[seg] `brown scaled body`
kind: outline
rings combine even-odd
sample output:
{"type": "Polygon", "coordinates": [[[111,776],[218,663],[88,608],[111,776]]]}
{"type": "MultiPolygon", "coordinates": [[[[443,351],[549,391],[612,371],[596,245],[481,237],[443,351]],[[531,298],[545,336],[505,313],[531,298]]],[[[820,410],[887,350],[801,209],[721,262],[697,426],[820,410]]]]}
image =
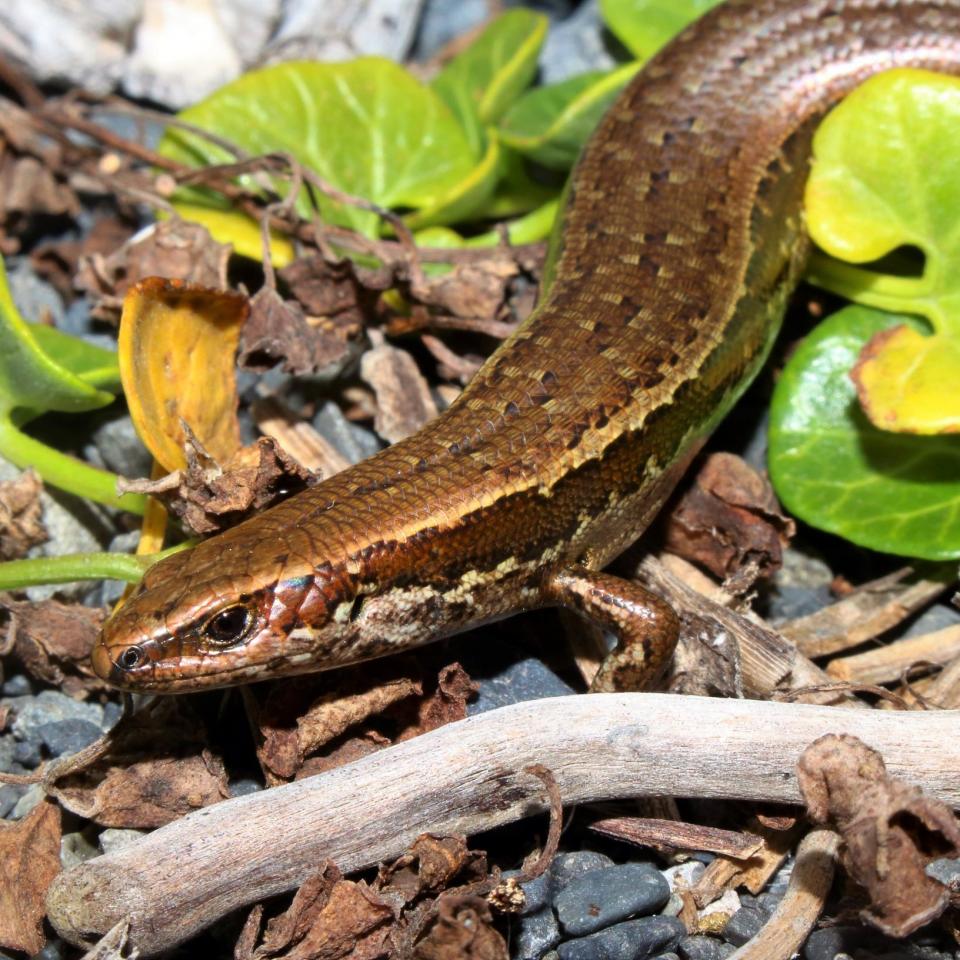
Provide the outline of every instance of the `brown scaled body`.
{"type": "MultiPolygon", "coordinates": [[[[676,619],[636,586],[597,572],[645,529],[692,455],[760,368],[804,263],[808,247],[800,213],[813,127],[831,105],[867,77],[894,65],[960,72],[960,0],[733,0],[709,13],[652,60],[610,108],[573,173],[552,283],[528,322],[489,359],[452,408],[416,435],[190,551],[164,560],[148,572],[138,593],[108,622],[93,657],[98,674],[128,688],[172,692],[328,668],[410,647],[522,609],[557,604],[579,609],[662,661],[675,635],[676,619]]],[[[625,653],[604,672],[603,685],[646,678],[653,668],[625,653]]]]}

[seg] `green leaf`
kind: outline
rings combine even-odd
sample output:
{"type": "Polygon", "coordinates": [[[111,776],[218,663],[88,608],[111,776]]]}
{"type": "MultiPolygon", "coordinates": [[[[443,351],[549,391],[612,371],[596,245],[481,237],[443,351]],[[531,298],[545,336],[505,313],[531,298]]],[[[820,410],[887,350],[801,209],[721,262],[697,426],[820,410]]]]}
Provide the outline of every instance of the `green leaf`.
{"type": "MultiPolygon", "coordinates": [[[[27,323],[16,308],[9,289],[3,264],[0,259],[0,416],[7,416],[18,407],[39,411],[83,411],[97,408],[113,401],[113,395],[92,385],[42,350],[37,337],[45,337],[47,346],[58,340],[58,350],[63,356],[68,350],[63,337],[39,332],[40,328],[27,323]]],[[[79,364],[81,369],[94,357],[94,348],[84,349],[75,342],[69,349],[71,361],[79,364]]],[[[106,351],[99,351],[97,355],[100,363],[106,351]]]]}
{"type": "Polygon", "coordinates": [[[119,372],[116,355],[52,328],[29,323],[19,313],[10,294],[3,262],[0,257],[0,456],[19,468],[34,467],[44,481],[74,494],[135,512],[143,512],[144,497],[132,495],[117,496],[116,476],[61,453],[39,442],[20,429],[23,424],[47,411],[76,412],[91,410],[111,403],[119,383],[119,372]]]}
{"type": "MultiPolygon", "coordinates": [[[[341,190],[389,208],[429,209],[437,207],[469,176],[477,161],[459,123],[441,98],[399,66],[387,60],[369,57],[342,63],[288,62],[246,74],[180,114],[181,118],[231,141],[252,155],[284,151],[341,190]]],[[[193,134],[170,129],[158,147],[165,156],[196,165],[233,161],[230,153],[193,134]]],[[[318,204],[325,219],[373,235],[378,231],[378,216],[318,196],[318,204]]],[[[177,195],[182,202],[224,206],[211,193],[194,190],[177,195]]],[[[309,217],[311,208],[305,193],[298,201],[299,212],[309,217]]]]}
{"type": "Polygon", "coordinates": [[[856,264],[876,260],[903,246],[918,248],[926,258],[922,276],[903,276],[876,269],[856,267],[821,256],[812,263],[811,279],[832,291],[870,306],[927,317],[934,331],[931,337],[904,330],[871,343],[856,372],[864,408],[877,427],[925,434],[960,430],[960,405],[946,403],[960,376],[960,163],[956,132],[960,127],[960,79],[924,71],[902,69],[875,76],[852,93],[823,121],[814,138],[814,162],[806,193],[807,220],[812,237],[828,254],[856,264]]]}
{"type": "Polygon", "coordinates": [[[960,557],[960,435],[918,436],[880,431],[867,420],[858,404],[849,372],[863,346],[879,332],[901,323],[919,327],[917,319],[891,315],[853,305],[828,318],[803,342],[787,364],[774,392],[769,439],[769,473],[779,496],[793,513],[815,526],[877,551],[941,561],[960,557]]]}
{"type": "Polygon", "coordinates": [[[553,85],[535,88],[522,96],[506,114],[501,122],[500,131],[504,143],[545,166],[569,171],[601,117],[624,86],[640,67],[640,63],[631,63],[613,70],[584,73],[553,85]]]}
{"type": "Polygon", "coordinates": [[[475,156],[480,157],[484,151],[484,128],[495,123],[530,83],[536,71],[537,57],[546,35],[548,20],[544,16],[525,9],[515,9],[506,12],[493,21],[472,44],[450,61],[433,79],[432,88],[443,98],[460,122],[475,156]]]}
{"type": "Polygon", "coordinates": [[[711,8],[718,4],[721,0],[600,0],[601,12],[609,28],[628,49],[641,60],[649,58],[686,26],[711,8]]]}

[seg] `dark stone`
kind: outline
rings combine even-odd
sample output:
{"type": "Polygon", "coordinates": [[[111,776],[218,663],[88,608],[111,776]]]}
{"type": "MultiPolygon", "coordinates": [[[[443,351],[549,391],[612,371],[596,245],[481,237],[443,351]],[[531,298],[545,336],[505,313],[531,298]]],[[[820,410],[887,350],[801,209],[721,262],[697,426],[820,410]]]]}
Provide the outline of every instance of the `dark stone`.
{"type": "Polygon", "coordinates": [[[37,729],[37,733],[52,757],[56,757],[66,754],[73,754],[92,743],[100,737],[102,732],[99,726],[87,720],[78,718],[68,718],[68,719],[41,724],[37,729]]]}
{"type": "Polygon", "coordinates": [[[809,936],[803,949],[803,960],[833,960],[839,954],[849,954],[855,949],[876,950],[884,941],[891,942],[877,932],[861,926],[834,926],[816,930],[809,936]]]}
{"type": "Polygon", "coordinates": [[[476,699],[470,703],[468,712],[472,715],[517,702],[573,694],[574,690],[535,656],[512,663],[494,677],[478,677],[479,690],[476,699]]]}
{"type": "Polygon", "coordinates": [[[552,897],[565,888],[571,881],[589,872],[603,869],[614,866],[614,861],[604,854],[594,851],[584,850],[558,854],[553,860],[549,871],[552,897]]]}
{"type": "Polygon", "coordinates": [[[561,960],[643,960],[674,946],[686,932],[684,924],[678,918],[655,916],[621,923],[586,937],[562,943],[556,950],[561,960]]]}
{"type": "Polygon", "coordinates": [[[514,938],[512,957],[516,960],[538,960],[544,952],[557,945],[560,939],[560,930],[555,914],[549,905],[535,912],[522,916],[518,921],[514,938]]]}
{"type": "Polygon", "coordinates": [[[554,906],[565,934],[580,935],[592,933],[632,916],[652,914],[661,909],[669,899],[670,889],[667,880],[655,866],[643,863],[631,863],[590,872],[570,881],[564,889],[554,897],[554,906]]]}
{"type": "Polygon", "coordinates": [[[680,941],[678,948],[681,957],[685,960],[725,960],[737,950],[733,945],[706,935],[696,935],[687,937],[680,941]]]}
{"type": "Polygon", "coordinates": [[[243,796],[261,791],[264,787],[260,782],[252,778],[241,778],[230,782],[229,787],[230,796],[233,797],[243,796]]]}
{"type": "Polygon", "coordinates": [[[42,759],[41,744],[39,740],[31,739],[17,742],[14,747],[13,754],[13,760],[28,769],[32,769],[39,765],[42,759]]]}
{"type": "Polygon", "coordinates": [[[745,906],[733,914],[723,930],[723,936],[726,941],[737,946],[742,946],[755,936],[767,921],[768,917],[766,912],[755,906],[745,906]]]}

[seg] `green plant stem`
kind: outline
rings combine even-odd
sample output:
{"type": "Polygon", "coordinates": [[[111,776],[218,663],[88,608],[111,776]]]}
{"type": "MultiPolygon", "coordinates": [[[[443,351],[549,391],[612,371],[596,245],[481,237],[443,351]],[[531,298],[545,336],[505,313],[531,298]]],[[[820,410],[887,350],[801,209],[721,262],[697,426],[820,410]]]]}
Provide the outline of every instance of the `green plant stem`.
{"type": "Polygon", "coordinates": [[[83,498],[141,515],[145,511],[146,497],[138,494],[128,494],[118,495],[116,491],[117,475],[91,466],[77,459],[61,453],[34,439],[17,428],[8,416],[0,416],[0,455],[19,468],[33,467],[46,483],[83,498]]]}
{"type": "Polygon", "coordinates": [[[0,590],[18,589],[41,584],[69,583],[83,580],[108,579],[137,583],[150,566],[167,556],[192,546],[196,541],[187,541],[160,552],[141,556],[121,553],[99,552],[51,557],[30,558],[0,563],[0,590]]]}

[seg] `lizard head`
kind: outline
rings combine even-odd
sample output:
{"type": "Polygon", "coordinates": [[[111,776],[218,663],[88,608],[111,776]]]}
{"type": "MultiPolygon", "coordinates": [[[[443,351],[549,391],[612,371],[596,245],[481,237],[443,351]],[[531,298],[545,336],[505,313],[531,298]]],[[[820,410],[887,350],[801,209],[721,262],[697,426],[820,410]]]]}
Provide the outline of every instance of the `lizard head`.
{"type": "Polygon", "coordinates": [[[189,550],[167,557],[150,568],[132,595],[105,623],[91,656],[94,670],[104,681],[135,692],[181,692],[236,684],[319,669],[332,659],[329,648],[343,640],[345,624],[333,614],[344,606],[344,584],[327,579],[312,568],[299,569],[279,554],[275,563],[263,563],[263,543],[258,544],[256,563],[244,548],[243,540],[231,531],[189,550]]]}

